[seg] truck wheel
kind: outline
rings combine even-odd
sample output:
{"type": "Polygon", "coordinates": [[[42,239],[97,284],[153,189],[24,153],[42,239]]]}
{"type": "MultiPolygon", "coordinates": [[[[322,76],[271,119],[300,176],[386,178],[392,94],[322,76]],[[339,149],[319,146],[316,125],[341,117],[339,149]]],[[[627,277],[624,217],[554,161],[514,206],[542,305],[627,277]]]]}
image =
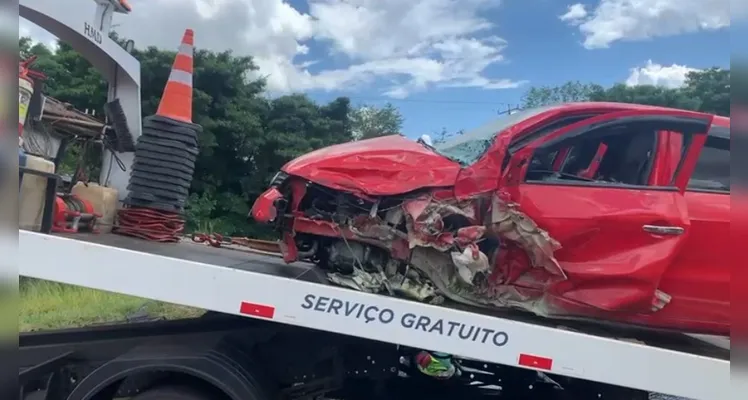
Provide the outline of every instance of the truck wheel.
{"type": "Polygon", "coordinates": [[[37,391],[29,393],[24,396],[23,400],[45,400],[46,398],[47,392],[42,390],[38,391],[37,391]]]}
{"type": "Polygon", "coordinates": [[[146,391],[132,398],[132,400],[215,400],[215,396],[187,386],[160,386],[146,391]]]}

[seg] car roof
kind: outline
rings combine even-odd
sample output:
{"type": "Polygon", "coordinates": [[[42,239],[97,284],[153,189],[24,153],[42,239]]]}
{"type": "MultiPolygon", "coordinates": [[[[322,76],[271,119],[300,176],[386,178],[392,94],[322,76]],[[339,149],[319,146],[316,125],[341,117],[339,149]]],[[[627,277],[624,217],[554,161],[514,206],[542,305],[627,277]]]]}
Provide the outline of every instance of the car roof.
{"type": "Polygon", "coordinates": [[[719,126],[728,127],[729,129],[730,125],[730,117],[720,116],[715,116],[713,120],[713,124],[719,126]]]}
{"type": "MultiPolygon", "coordinates": [[[[572,102],[568,103],[560,103],[551,109],[574,111],[583,111],[587,109],[596,109],[600,108],[605,109],[605,108],[623,110],[651,110],[674,111],[691,111],[689,110],[684,110],[668,107],[649,105],[615,102],[572,102]]],[[[715,120],[719,119],[724,121],[725,119],[729,125],[729,117],[715,116],[715,120]]],[[[692,111],[695,112],[702,113],[697,111],[692,111]]]]}
{"type": "MultiPolygon", "coordinates": [[[[658,106],[627,103],[609,102],[573,102],[559,104],[555,107],[550,108],[550,110],[575,111],[583,111],[589,109],[614,109],[623,111],[628,110],[634,111],[638,110],[687,111],[691,110],[681,110],[674,108],[658,106]]],[[[701,114],[713,116],[712,125],[722,128],[727,128],[726,133],[729,138],[730,117],[722,116],[697,111],[693,111],[701,114]]],[[[725,136],[724,129],[720,129],[720,136],[725,136]]]]}

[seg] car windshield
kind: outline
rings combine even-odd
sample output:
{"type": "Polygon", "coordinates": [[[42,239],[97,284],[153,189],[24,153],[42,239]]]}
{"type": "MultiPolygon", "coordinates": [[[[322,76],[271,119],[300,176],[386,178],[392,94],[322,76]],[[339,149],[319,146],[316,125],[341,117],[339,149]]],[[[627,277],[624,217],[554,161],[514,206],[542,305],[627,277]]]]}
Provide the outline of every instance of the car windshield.
{"type": "Polygon", "coordinates": [[[496,136],[510,127],[524,120],[556,107],[554,106],[547,106],[523,110],[503,117],[460,135],[455,137],[435,146],[436,151],[440,154],[445,156],[458,162],[463,166],[468,166],[478,161],[493,143],[496,136]]]}

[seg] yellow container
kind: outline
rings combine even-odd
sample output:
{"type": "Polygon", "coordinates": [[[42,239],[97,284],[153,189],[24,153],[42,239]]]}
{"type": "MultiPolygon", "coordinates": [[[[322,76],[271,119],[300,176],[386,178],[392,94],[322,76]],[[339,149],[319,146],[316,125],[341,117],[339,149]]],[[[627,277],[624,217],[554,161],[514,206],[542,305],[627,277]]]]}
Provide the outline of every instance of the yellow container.
{"type": "MultiPolygon", "coordinates": [[[[48,180],[44,177],[34,175],[26,173],[23,177],[20,189],[19,198],[19,228],[38,232],[41,228],[41,224],[44,208],[45,194],[48,180]]],[[[26,167],[30,169],[51,173],[55,173],[55,166],[53,162],[40,157],[26,154],[26,167]]]]}
{"type": "Polygon", "coordinates": [[[103,216],[97,222],[97,227],[101,233],[107,233],[111,231],[119,203],[118,198],[118,191],[112,188],[101,186],[95,183],[91,183],[85,184],[79,181],[73,188],[71,192],[72,194],[90,202],[95,212],[103,216]]]}

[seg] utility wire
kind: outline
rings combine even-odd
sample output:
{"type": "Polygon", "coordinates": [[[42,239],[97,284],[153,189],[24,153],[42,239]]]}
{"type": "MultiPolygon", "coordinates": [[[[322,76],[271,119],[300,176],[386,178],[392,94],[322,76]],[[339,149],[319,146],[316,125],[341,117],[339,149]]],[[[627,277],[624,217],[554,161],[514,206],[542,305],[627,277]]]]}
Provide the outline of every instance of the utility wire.
{"type": "Polygon", "coordinates": [[[390,103],[394,104],[401,103],[428,104],[482,105],[486,105],[496,107],[496,113],[499,115],[511,114],[522,109],[521,104],[515,103],[496,102],[486,101],[455,100],[433,99],[409,99],[381,98],[351,95],[341,95],[335,97],[346,97],[352,100],[356,100],[365,102],[380,103],[390,103]]]}
{"type": "Polygon", "coordinates": [[[510,103],[490,101],[453,100],[439,99],[412,99],[408,98],[404,99],[377,97],[370,97],[354,95],[349,95],[341,94],[334,97],[346,97],[352,100],[366,101],[388,103],[414,103],[437,104],[471,104],[490,105],[506,109],[508,107],[513,109],[518,107],[521,105],[514,103],[510,103]]]}
{"type": "Polygon", "coordinates": [[[480,101],[445,100],[435,99],[431,100],[425,99],[392,99],[372,98],[356,96],[343,96],[349,98],[352,100],[357,100],[392,104],[401,103],[430,104],[481,105],[486,105],[496,107],[496,113],[499,115],[511,114],[522,109],[521,104],[515,103],[480,101]]]}

